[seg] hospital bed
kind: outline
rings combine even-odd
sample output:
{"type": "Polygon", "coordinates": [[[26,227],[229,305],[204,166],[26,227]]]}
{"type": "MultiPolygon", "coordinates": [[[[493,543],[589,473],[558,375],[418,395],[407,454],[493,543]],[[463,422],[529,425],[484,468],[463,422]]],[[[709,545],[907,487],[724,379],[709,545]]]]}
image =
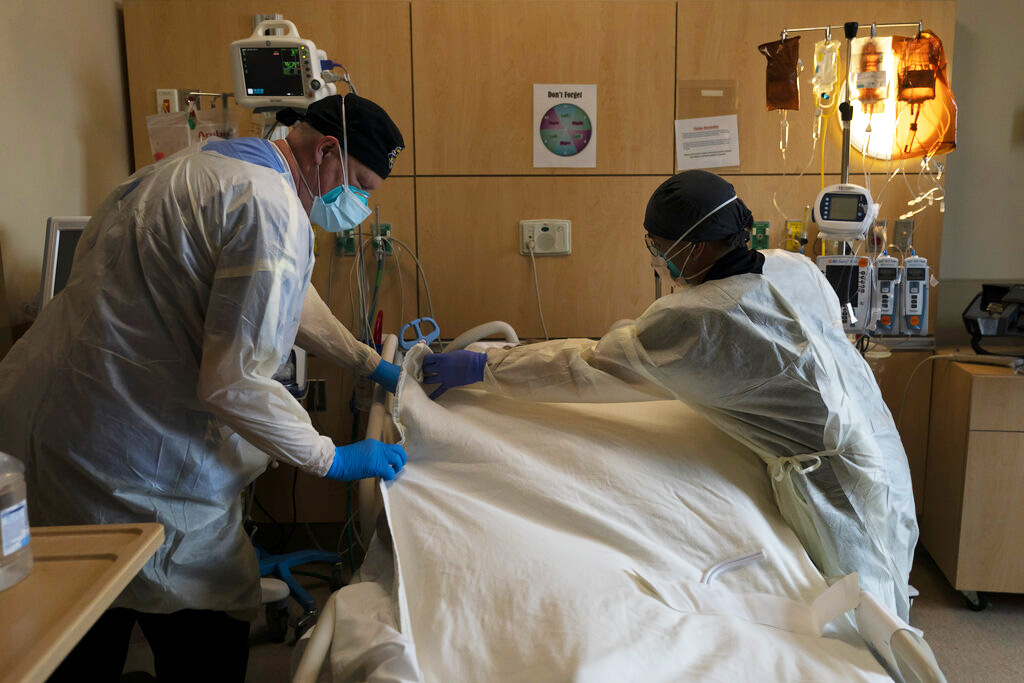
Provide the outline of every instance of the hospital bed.
{"type": "MultiPolygon", "coordinates": [[[[404,435],[410,462],[394,483],[363,482],[359,509],[367,556],[354,582],[331,596],[295,667],[295,681],[587,681],[784,680],[945,681],[922,635],[858,589],[855,575],[829,584],[818,572],[779,513],[760,459],[677,401],[624,404],[539,404],[514,401],[475,389],[452,390],[435,404],[415,381],[426,347],[417,347],[405,357],[403,379],[395,401],[378,389],[367,436],[393,440],[404,435]]],[[[385,344],[384,357],[394,357],[395,338],[385,344]]]]}

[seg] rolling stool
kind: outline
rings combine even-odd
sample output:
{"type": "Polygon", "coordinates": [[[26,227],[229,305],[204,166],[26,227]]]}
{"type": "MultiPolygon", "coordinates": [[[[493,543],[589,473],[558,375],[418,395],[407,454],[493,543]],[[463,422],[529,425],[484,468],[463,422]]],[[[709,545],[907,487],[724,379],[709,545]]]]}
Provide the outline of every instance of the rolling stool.
{"type": "Polygon", "coordinates": [[[305,550],[277,555],[268,554],[262,547],[256,546],[269,634],[272,642],[284,642],[288,626],[288,599],[293,596],[303,609],[303,614],[294,625],[296,642],[316,621],[318,612],[315,600],[291,573],[294,567],[312,563],[326,563],[331,565],[330,582],[332,593],[344,585],[342,558],[338,553],[318,550],[305,550]]]}

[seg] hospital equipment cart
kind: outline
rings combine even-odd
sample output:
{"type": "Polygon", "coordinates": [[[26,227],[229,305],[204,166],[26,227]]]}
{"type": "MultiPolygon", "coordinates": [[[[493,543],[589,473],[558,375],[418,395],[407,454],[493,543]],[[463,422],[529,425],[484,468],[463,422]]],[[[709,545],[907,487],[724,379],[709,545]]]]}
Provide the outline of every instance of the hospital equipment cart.
{"type": "Polygon", "coordinates": [[[988,603],[981,591],[1024,593],[1024,545],[1021,541],[1021,530],[1024,526],[1024,506],[1019,495],[1024,488],[1024,377],[1005,367],[962,363],[939,359],[935,364],[932,381],[931,411],[925,482],[925,496],[921,527],[921,541],[953,587],[962,592],[973,609],[983,609],[988,603]]]}
{"type": "Polygon", "coordinates": [[[30,529],[34,566],[29,576],[0,595],[0,683],[45,681],[162,544],[164,537],[163,526],[155,523],[51,527],[34,527],[30,529]]]}

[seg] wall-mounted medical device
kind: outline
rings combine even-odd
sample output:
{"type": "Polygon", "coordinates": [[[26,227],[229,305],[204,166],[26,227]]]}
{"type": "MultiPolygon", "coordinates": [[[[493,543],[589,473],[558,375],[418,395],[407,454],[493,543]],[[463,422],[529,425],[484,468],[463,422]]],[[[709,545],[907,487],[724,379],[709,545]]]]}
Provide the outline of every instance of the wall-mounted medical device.
{"type": "Polygon", "coordinates": [[[883,254],[875,259],[874,268],[874,280],[875,284],[874,299],[878,308],[878,319],[874,333],[881,335],[897,335],[900,331],[900,309],[899,305],[900,295],[901,269],[897,258],[883,254]]]}
{"type": "Polygon", "coordinates": [[[902,333],[909,335],[926,335],[928,328],[928,295],[930,275],[930,271],[927,260],[923,257],[913,256],[903,260],[903,279],[901,295],[901,319],[902,333]]]}
{"type": "Polygon", "coordinates": [[[818,225],[821,238],[828,239],[851,241],[862,238],[875,219],[878,209],[867,188],[850,184],[835,184],[822,189],[816,198],[813,208],[813,220],[818,225]]]}
{"type": "Polygon", "coordinates": [[[318,50],[311,40],[301,38],[295,25],[288,19],[260,21],[250,38],[235,41],[230,45],[235,99],[241,106],[254,109],[280,109],[286,107],[304,109],[317,100],[337,92],[332,81],[338,80],[332,73],[321,71],[321,60],[328,60],[324,50],[318,50]],[[285,29],[285,34],[265,35],[276,29],[285,29]]]}
{"type": "Polygon", "coordinates": [[[872,261],[865,257],[853,255],[818,256],[817,264],[837,294],[841,309],[841,317],[844,328],[849,334],[865,333],[871,323],[872,291],[874,287],[872,261]]]}

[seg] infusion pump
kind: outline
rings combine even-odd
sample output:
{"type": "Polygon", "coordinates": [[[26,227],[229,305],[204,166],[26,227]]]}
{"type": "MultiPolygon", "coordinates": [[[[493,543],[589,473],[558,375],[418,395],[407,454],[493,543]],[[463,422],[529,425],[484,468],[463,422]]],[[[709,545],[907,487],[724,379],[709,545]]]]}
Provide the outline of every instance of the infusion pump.
{"type": "Polygon", "coordinates": [[[901,314],[900,301],[900,291],[901,271],[898,259],[884,254],[875,259],[874,267],[875,289],[874,293],[879,315],[875,333],[883,335],[895,335],[899,333],[901,328],[900,323],[901,314]]]}
{"type": "Polygon", "coordinates": [[[928,295],[930,280],[930,273],[927,260],[922,257],[913,256],[903,259],[903,281],[901,295],[901,304],[902,314],[901,318],[902,332],[909,335],[926,335],[928,328],[928,295]]]}
{"type": "Polygon", "coordinates": [[[310,40],[301,38],[295,25],[290,20],[277,19],[260,22],[249,38],[235,41],[230,45],[235,99],[241,106],[254,109],[281,109],[287,107],[303,110],[317,100],[336,93],[333,74],[321,71],[321,60],[327,60],[327,55],[310,40]],[[271,29],[286,29],[284,35],[264,35],[271,29]]]}
{"type": "Polygon", "coordinates": [[[874,288],[872,260],[862,256],[850,255],[818,256],[817,263],[839,298],[843,326],[847,333],[854,334],[864,333],[868,329],[871,322],[872,292],[874,288]]]}

